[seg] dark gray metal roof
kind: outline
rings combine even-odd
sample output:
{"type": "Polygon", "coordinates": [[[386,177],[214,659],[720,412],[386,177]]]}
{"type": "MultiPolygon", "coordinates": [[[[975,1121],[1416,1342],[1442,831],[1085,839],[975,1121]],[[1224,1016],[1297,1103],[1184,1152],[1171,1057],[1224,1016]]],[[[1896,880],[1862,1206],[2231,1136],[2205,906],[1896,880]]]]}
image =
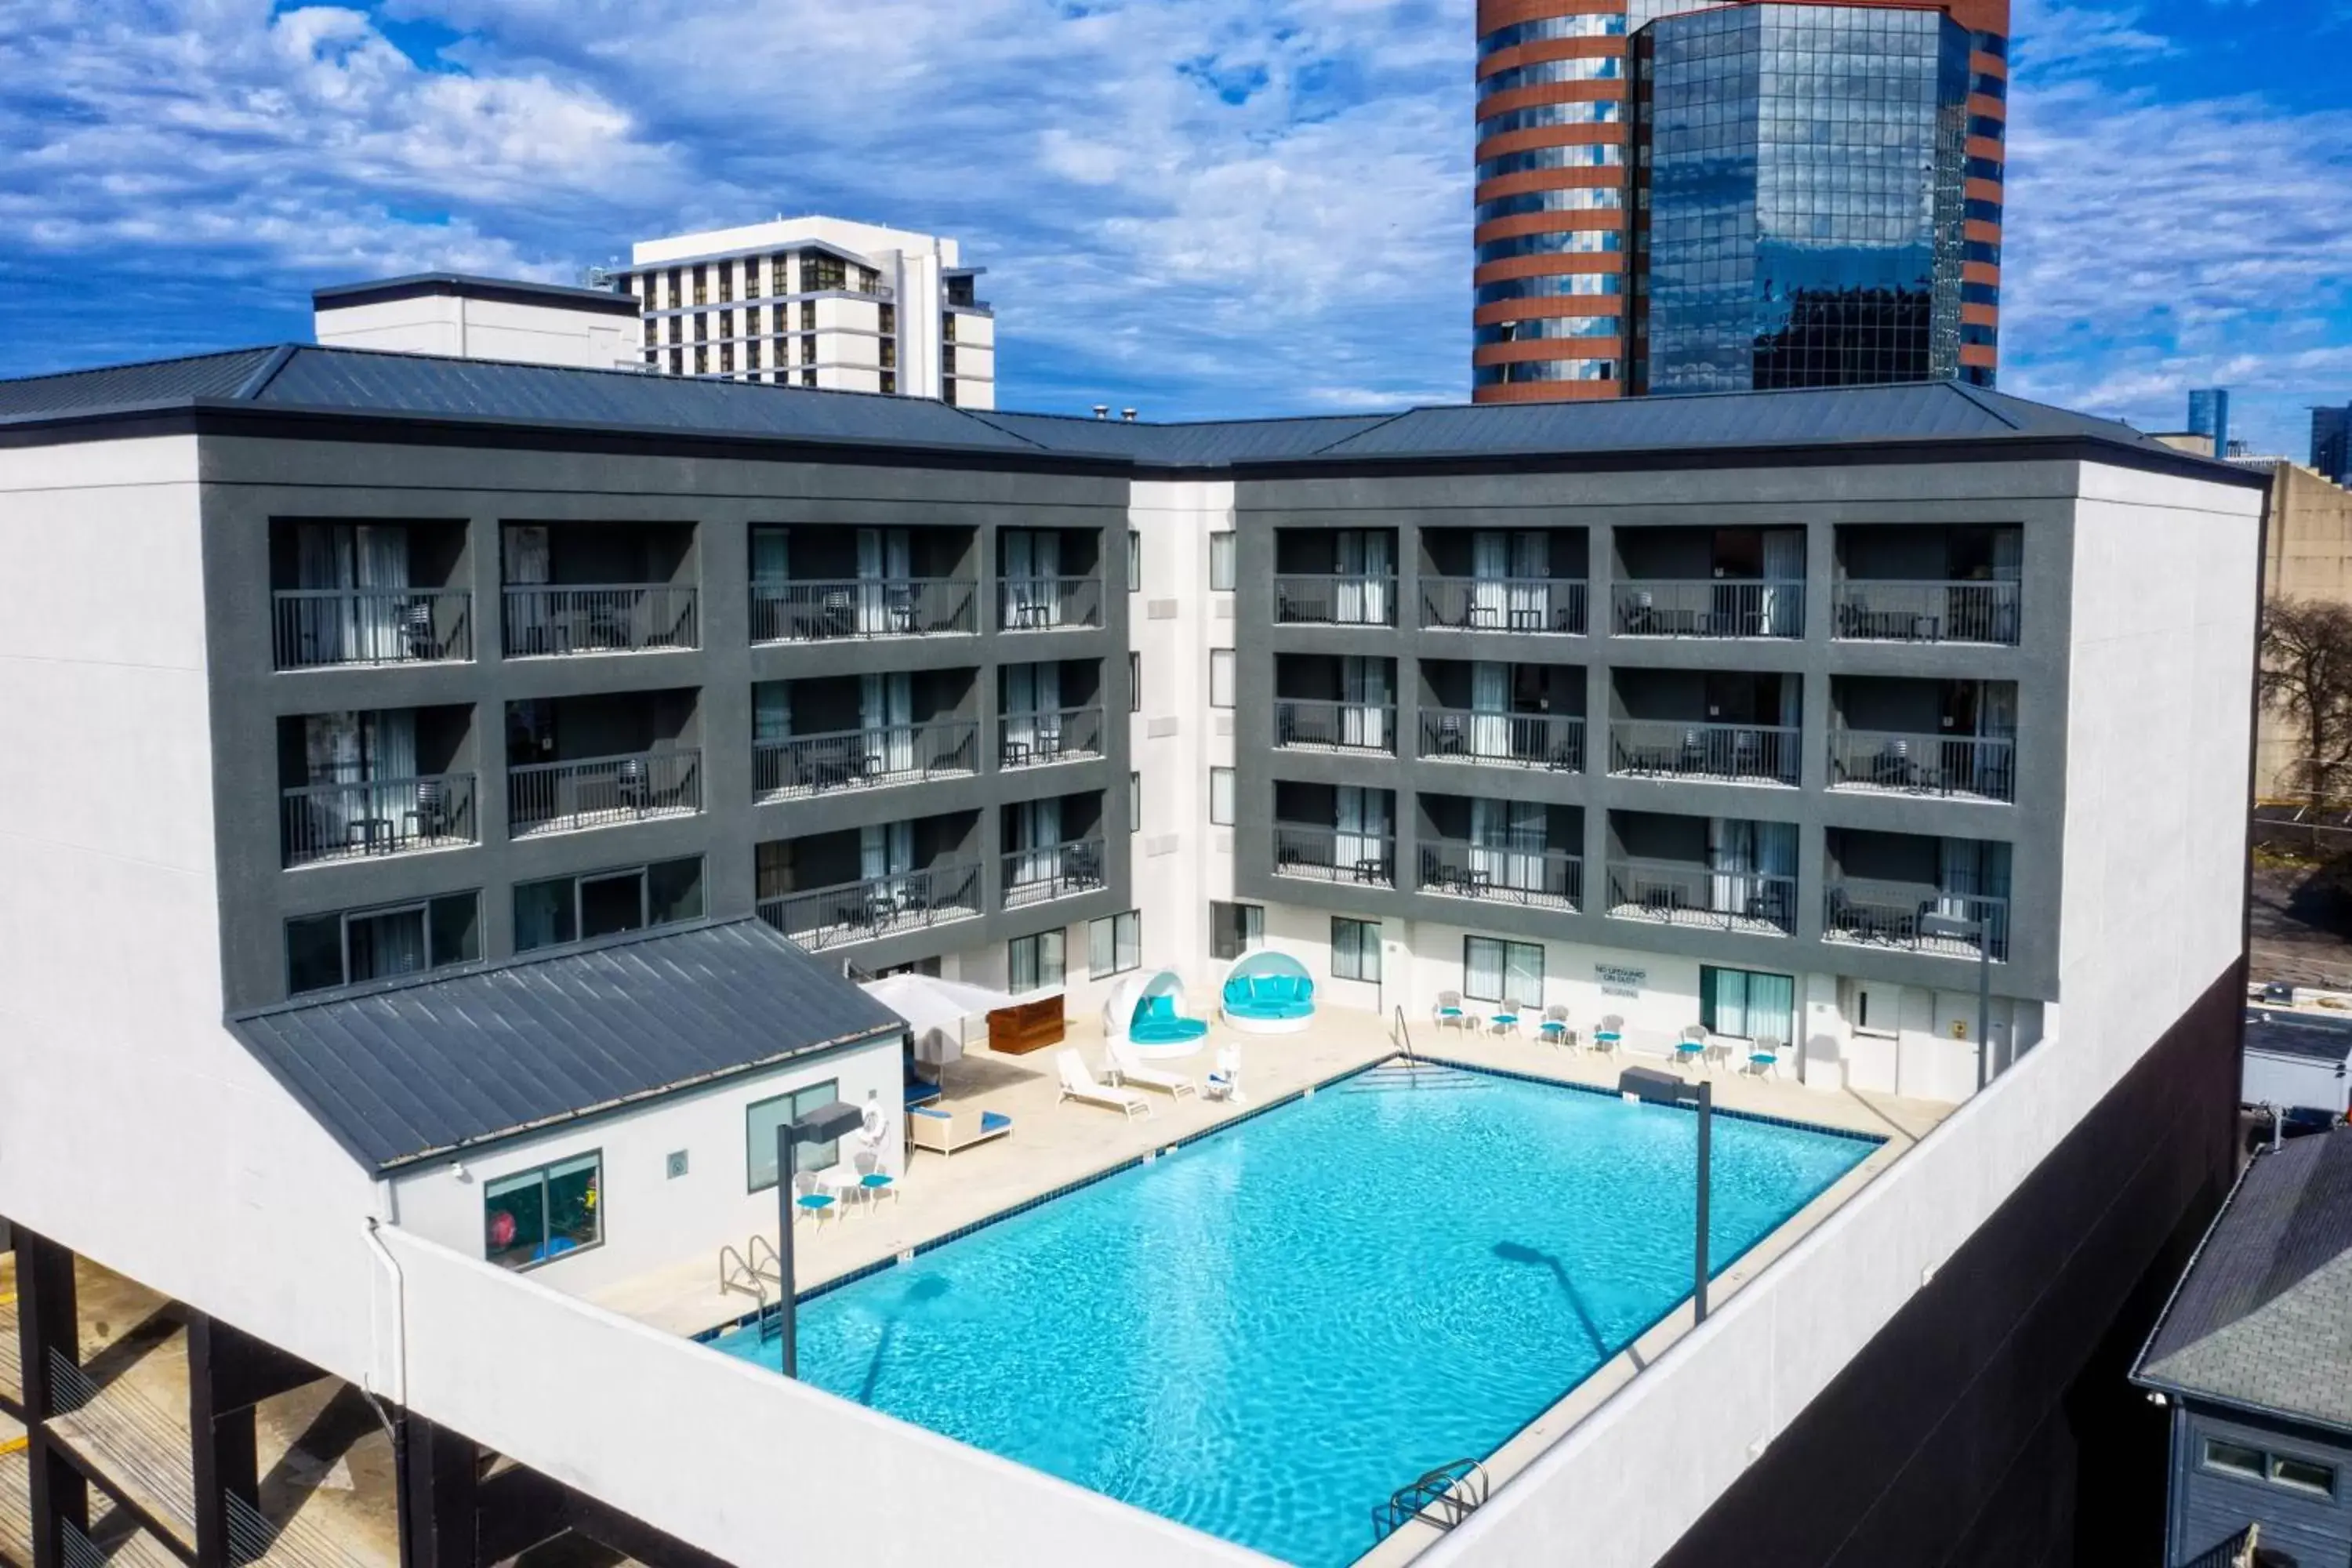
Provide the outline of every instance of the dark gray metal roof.
{"type": "Polygon", "coordinates": [[[0,382],[0,421],[170,404],[193,398],[233,398],[275,351],[265,347],[0,382]]]}
{"type": "Polygon", "coordinates": [[[642,308],[632,296],[612,290],[443,271],[409,275],[331,286],[312,290],[314,307],[334,308],[427,296],[446,295],[593,310],[616,315],[636,316],[642,308]]]}
{"type": "Polygon", "coordinates": [[[2329,1062],[2352,1061],[2352,1019],[2341,1021],[2314,1018],[2309,1016],[2250,1008],[2246,1015],[2242,1048],[2329,1062]]]}
{"type": "Polygon", "coordinates": [[[966,410],[928,399],[290,344],[285,347],[0,384],[0,428],[147,412],[170,404],[561,433],[763,440],[1003,461],[1024,459],[1213,471],[1230,468],[1270,476],[1328,466],[1560,459],[1646,463],[1658,457],[1727,454],[1727,460],[1771,462],[1777,455],[1883,447],[2000,450],[2001,444],[2053,440],[2098,446],[2126,462],[2255,488],[2263,477],[2167,447],[2128,426],[1951,383],[1530,404],[1423,407],[1389,415],[1157,424],[966,410]]]}
{"type": "Polygon", "coordinates": [[[2352,1128],[2294,1140],[2252,1162],[2209,1231],[2133,1371],[2134,1380],[2144,1385],[2252,1411],[2313,1423],[2352,1434],[2352,1128]]]}
{"type": "Polygon", "coordinates": [[[638,1101],[824,1048],[901,1033],[905,1023],[835,970],[819,963],[755,919],[615,938],[594,946],[231,1019],[229,1027],[355,1158],[377,1173],[638,1101]]]}

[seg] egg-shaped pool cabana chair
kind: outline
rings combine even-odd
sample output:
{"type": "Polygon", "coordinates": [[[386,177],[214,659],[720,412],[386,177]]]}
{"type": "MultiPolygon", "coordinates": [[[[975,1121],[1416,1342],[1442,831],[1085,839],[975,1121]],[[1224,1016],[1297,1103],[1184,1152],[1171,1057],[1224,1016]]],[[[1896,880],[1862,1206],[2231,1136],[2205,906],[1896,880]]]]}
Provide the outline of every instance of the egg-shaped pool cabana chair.
{"type": "Polygon", "coordinates": [[[1103,1021],[1107,1040],[1124,1038],[1142,1056],[1149,1058],[1156,1050],[1185,1056],[1197,1049],[1209,1029],[1205,1021],[1184,1014],[1184,990],[1181,977],[1171,970],[1161,970],[1147,977],[1134,976],[1115,988],[1106,1005],[1103,1021]]]}
{"type": "Polygon", "coordinates": [[[1239,1031],[1260,1034],[1276,1034],[1304,1031],[1314,1010],[1312,980],[1305,966],[1288,954],[1268,948],[1245,954],[1229,972],[1222,989],[1221,1012],[1225,1023],[1239,1031]]]}

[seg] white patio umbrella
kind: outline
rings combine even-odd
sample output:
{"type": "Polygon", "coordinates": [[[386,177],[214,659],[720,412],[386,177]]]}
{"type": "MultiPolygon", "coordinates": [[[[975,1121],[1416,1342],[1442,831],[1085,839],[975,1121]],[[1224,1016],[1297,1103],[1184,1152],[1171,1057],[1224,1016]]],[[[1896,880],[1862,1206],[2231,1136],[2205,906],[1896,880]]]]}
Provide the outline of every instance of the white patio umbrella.
{"type": "Polygon", "coordinates": [[[874,998],[909,1024],[916,1036],[916,1059],[940,1068],[962,1055],[963,1026],[966,1018],[1013,1005],[1012,995],[978,985],[915,974],[898,974],[865,983],[863,988],[874,998]]]}

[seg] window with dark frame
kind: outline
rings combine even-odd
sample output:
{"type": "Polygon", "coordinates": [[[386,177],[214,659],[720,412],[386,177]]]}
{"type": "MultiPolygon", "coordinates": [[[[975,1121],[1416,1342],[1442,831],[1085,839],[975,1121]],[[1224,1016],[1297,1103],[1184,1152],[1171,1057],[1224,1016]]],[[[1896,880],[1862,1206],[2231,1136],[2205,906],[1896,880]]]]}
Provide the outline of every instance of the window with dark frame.
{"type": "Polygon", "coordinates": [[[1470,936],[1465,938],[1462,989],[1465,998],[1483,1002],[1540,1005],[1544,983],[1544,951],[1542,945],[1470,936]]]}
{"type": "MultiPolygon", "coordinates": [[[[746,1192],[754,1194],[774,1188],[777,1182],[776,1131],[778,1126],[839,1100],[838,1079],[828,1079],[757,1101],[746,1108],[746,1192]]],[[[795,1173],[826,1170],[840,1162],[839,1142],[802,1144],[793,1151],[795,1173]]]]}
{"type": "Polygon", "coordinates": [[[1210,586],[1213,591],[1228,592],[1235,590],[1237,576],[1237,534],[1233,530],[1212,532],[1209,539],[1210,553],[1210,586]]]}
{"type": "Polygon", "coordinates": [[[1128,591],[1131,593],[1139,592],[1142,571],[1142,536],[1139,531],[1129,530],[1128,536],[1127,563],[1128,591]]]}
{"type": "Polygon", "coordinates": [[[699,856],[651,863],[644,866],[519,883],[514,889],[514,948],[519,952],[699,918],[704,911],[703,861],[699,856]]]}
{"type": "Polygon", "coordinates": [[[1066,981],[1065,931],[1055,929],[1008,942],[1008,989],[1015,994],[1063,985],[1066,981]]]}
{"type": "Polygon", "coordinates": [[[1335,916],[1331,922],[1331,973],[1334,978],[1377,984],[1381,980],[1380,933],[1379,923],[1335,916]]]}
{"type": "Polygon", "coordinates": [[[1089,978],[1101,979],[1135,970],[1140,967],[1140,912],[1134,910],[1089,922],[1089,978]]]}
{"type": "Polygon", "coordinates": [[[1130,685],[1130,711],[1139,713],[1143,710],[1141,671],[1141,653],[1131,651],[1129,655],[1129,670],[1130,685]]]}
{"type": "Polygon", "coordinates": [[[368,907],[293,919],[285,922],[288,992],[289,995],[423,973],[480,958],[479,892],[468,891],[405,903],[368,907]]]}
{"type": "Polygon", "coordinates": [[[487,1181],[484,1185],[485,1258],[510,1270],[527,1270],[602,1244],[601,1152],[593,1152],[487,1181]]]}
{"type": "Polygon", "coordinates": [[[1142,824],[1142,774],[1139,772],[1131,772],[1129,776],[1129,827],[1131,832],[1139,831],[1142,824]]]}
{"type": "Polygon", "coordinates": [[[2208,1436],[2201,1441],[2200,1468],[2209,1471],[2307,1494],[2333,1498],[2336,1494],[2337,1469],[2324,1462],[2278,1453],[2230,1439],[2208,1436]]]}
{"type": "Polygon", "coordinates": [[[1253,904],[1212,901],[1210,906],[1212,958],[1218,960],[1234,960],[1264,944],[1265,907],[1253,904]]]}

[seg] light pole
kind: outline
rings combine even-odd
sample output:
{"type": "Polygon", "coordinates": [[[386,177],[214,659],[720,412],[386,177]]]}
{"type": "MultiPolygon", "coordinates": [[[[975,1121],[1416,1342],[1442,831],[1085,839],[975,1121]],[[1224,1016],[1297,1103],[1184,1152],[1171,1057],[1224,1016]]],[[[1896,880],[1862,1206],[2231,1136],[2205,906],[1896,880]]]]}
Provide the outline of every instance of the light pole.
{"type": "Polygon", "coordinates": [[[1974,940],[1978,947],[1977,1091],[1981,1092],[1986,1086],[1989,1075],[1990,964],[1992,927],[1990,919],[1933,913],[1922,916],[1918,927],[1924,935],[1958,940],[1974,940]]]}
{"type": "Polygon", "coordinates": [[[1697,1116],[1696,1212],[1694,1256],[1694,1300],[1696,1322],[1703,1322],[1707,1313],[1708,1268],[1708,1237],[1711,1193],[1711,1142],[1712,1084],[1703,1079],[1695,1083],[1654,1068],[1633,1068],[1621,1071],[1619,1090],[1626,1099],[1661,1104],[1696,1103],[1697,1116]]]}
{"type": "Polygon", "coordinates": [[[860,1129],[864,1113],[852,1105],[836,1101],[793,1120],[778,1123],[776,1131],[776,1162],[780,1233],[778,1246],[780,1298],[779,1319],[782,1353],[781,1369],[787,1377],[797,1377],[796,1310],[794,1240],[796,1197],[794,1184],[796,1150],[799,1145],[834,1142],[860,1129]]]}

